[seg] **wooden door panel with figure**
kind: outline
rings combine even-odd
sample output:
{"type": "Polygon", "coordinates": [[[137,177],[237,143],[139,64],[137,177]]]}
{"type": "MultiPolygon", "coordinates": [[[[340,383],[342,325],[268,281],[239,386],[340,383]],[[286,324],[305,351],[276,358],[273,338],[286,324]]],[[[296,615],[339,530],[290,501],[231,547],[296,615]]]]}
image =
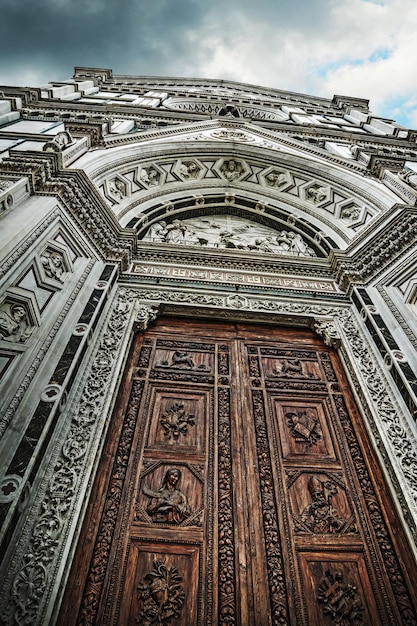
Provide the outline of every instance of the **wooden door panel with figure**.
{"type": "Polygon", "coordinates": [[[376,488],[383,480],[335,353],[311,332],[262,326],[176,320],[161,319],[145,333],[135,338],[96,482],[61,614],[60,624],[199,626],[205,625],[303,626],[415,624],[416,611],[409,588],[415,566],[408,558],[408,571],[402,567],[408,549],[389,501],[376,488]]]}

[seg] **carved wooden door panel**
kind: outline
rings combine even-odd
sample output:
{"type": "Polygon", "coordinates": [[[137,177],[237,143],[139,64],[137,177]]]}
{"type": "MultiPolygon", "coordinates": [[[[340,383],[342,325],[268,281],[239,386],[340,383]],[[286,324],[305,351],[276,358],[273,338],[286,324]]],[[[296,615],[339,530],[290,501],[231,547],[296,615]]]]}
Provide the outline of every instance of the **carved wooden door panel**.
{"type": "Polygon", "coordinates": [[[135,340],[67,592],[59,624],[198,626],[215,625],[260,626],[290,625],[295,626],[387,626],[416,624],[416,611],[409,589],[415,568],[408,558],[406,546],[383,488],[383,483],[335,354],[310,332],[257,326],[187,322],[163,319],[135,340]]]}

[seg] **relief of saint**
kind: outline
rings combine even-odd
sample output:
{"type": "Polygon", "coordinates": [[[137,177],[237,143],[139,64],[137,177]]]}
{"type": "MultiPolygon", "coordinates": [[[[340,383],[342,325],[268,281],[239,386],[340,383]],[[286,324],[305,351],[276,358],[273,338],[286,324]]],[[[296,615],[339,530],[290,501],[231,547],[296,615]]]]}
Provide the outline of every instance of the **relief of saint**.
{"type": "Polygon", "coordinates": [[[166,472],[160,487],[157,491],[153,491],[144,485],[142,490],[145,495],[153,499],[146,509],[149,516],[156,522],[179,524],[191,514],[187,498],[182,492],[179,487],[181,479],[181,471],[175,467],[171,467],[166,472]]]}
{"type": "Polygon", "coordinates": [[[311,497],[311,503],[304,508],[301,515],[301,520],[312,532],[321,534],[326,533],[338,533],[342,531],[346,521],[332,505],[332,499],[338,492],[337,488],[330,480],[322,481],[318,477],[313,475],[309,479],[307,487],[311,497]]]}

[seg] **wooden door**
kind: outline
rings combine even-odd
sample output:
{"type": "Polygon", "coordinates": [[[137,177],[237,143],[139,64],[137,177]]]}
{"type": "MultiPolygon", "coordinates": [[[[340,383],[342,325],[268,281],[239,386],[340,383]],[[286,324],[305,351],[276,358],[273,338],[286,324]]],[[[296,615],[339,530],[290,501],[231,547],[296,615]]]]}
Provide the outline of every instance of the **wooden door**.
{"type": "Polygon", "coordinates": [[[309,331],[248,325],[187,321],[163,318],[134,342],[63,605],[59,625],[81,624],[162,626],[282,626],[387,626],[416,624],[416,609],[410,583],[417,575],[359,416],[351,397],[336,354],[309,331]]]}

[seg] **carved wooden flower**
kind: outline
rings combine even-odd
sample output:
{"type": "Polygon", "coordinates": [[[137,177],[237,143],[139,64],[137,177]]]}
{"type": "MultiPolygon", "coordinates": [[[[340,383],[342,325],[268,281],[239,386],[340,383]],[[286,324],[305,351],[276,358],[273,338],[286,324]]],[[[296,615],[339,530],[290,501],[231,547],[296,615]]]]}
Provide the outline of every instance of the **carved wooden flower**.
{"type": "Polygon", "coordinates": [[[194,425],[195,421],[195,416],[192,414],[187,414],[184,409],[184,405],[180,403],[174,403],[166,412],[162,414],[160,421],[166,436],[170,439],[178,440],[179,436],[187,434],[189,425],[194,425]]]}

